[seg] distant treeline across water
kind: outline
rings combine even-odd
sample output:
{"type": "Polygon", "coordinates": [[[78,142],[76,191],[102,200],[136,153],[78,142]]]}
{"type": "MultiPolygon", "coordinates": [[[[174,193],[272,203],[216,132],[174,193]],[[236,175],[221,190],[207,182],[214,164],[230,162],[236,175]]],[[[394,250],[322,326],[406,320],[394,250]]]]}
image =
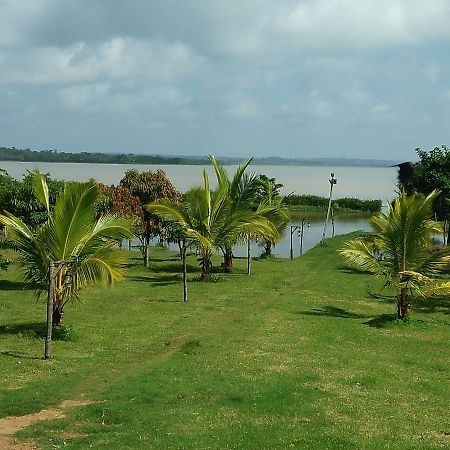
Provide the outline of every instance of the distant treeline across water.
{"type": "MultiPolygon", "coordinates": [[[[139,164],[162,165],[204,165],[209,163],[206,157],[184,156],[168,156],[125,153],[118,154],[110,153],[86,152],[73,153],[69,152],[61,152],[55,149],[47,150],[32,150],[28,148],[24,149],[0,147],[0,161],[35,162],[76,163],[119,164],[139,164]]],[[[296,158],[264,157],[254,159],[254,164],[265,165],[297,165],[328,166],[330,165],[338,167],[342,166],[367,167],[388,167],[397,162],[384,160],[370,159],[334,158],[296,158]]],[[[219,157],[223,164],[232,165],[240,163],[244,158],[219,157]]]]}

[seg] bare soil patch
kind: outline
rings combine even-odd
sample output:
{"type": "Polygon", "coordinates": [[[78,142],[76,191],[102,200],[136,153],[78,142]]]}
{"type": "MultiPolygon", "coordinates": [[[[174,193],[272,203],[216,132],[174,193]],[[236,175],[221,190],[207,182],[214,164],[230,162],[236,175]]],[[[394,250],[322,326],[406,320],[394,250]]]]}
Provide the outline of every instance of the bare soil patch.
{"type": "Polygon", "coordinates": [[[64,418],[65,416],[64,410],[75,407],[84,406],[93,403],[91,400],[65,400],[60,404],[58,408],[53,409],[43,410],[37,413],[29,414],[21,416],[7,417],[0,420],[0,449],[5,450],[31,450],[40,448],[34,443],[29,441],[17,443],[12,436],[17,432],[36,422],[44,420],[52,420],[64,418]]]}

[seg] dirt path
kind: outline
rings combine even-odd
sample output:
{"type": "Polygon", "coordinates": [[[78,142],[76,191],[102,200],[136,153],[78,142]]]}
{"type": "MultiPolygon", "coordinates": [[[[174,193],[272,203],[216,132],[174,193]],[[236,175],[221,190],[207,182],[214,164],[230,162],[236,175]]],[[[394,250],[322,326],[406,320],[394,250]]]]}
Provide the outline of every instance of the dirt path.
{"type": "Polygon", "coordinates": [[[37,413],[0,419],[0,449],[5,450],[28,450],[40,448],[33,443],[29,441],[18,443],[15,442],[13,435],[18,431],[38,421],[59,419],[65,417],[64,411],[71,408],[91,404],[92,402],[88,400],[65,400],[56,409],[43,410],[37,413]]]}

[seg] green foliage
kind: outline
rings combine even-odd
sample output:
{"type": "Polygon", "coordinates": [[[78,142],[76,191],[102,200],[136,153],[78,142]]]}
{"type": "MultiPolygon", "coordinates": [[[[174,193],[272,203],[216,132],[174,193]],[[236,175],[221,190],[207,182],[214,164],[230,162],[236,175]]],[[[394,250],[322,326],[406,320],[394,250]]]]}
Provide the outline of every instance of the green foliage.
{"type": "Polygon", "coordinates": [[[36,162],[55,162],[88,163],[121,164],[205,164],[204,158],[189,158],[160,156],[136,154],[122,154],[79,152],[75,153],[65,152],[60,152],[56,150],[49,150],[35,151],[28,149],[23,149],[0,147],[0,160],[7,161],[36,162]]]}
{"type": "Polygon", "coordinates": [[[0,215],[0,223],[7,227],[9,238],[21,256],[19,260],[24,281],[35,290],[37,295],[48,290],[49,261],[64,261],[69,262],[59,272],[56,280],[54,310],[61,317],[65,303],[77,296],[80,289],[89,284],[102,282],[111,283],[122,276],[124,261],[122,253],[113,248],[118,240],[131,236],[130,225],[126,219],[111,214],[102,216],[98,219],[94,219],[94,205],[98,195],[98,190],[94,183],[66,183],[52,208],[48,198],[48,189],[45,178],[38,172],[34,172],[32,183],[37,198],[41,201],[47,217],[44,223],[32,229],[20,218],[8,212],[0,215]]]}
{"type": "Polygon", "coordinates": [[[231,181],[220,163],[210,156],[210,160],[213,164],[218,182],[216,190],[211,189],[207,171],[203,170],[203,187],[193,188],[184,195],[182,203],[164,199],[147,205],[148,210],[155,213],[164,219],[177,222],[181,227],[183,234],[191,241],[199,245],[201,252],[200,264],[202,268],[202,276],[207,279],[211,268],[211,257],[215,250],[222,248],[225,255],[230,255],[233,246],[247,235],[263,235],[275,240],[280,236],[270,216],[274,212],[275,208],[273,204],[260,203],[254,211],[255,192],[252,178],[245,175],[245,171],[250,161],[238,168],[231,181]]]}
{"type": "MultiPolygon", "coordinates": [[[[335,210],[344,209],[373,213],[381,211],[382,201],[380,200],[365,200],[349,197],[343,197],[345,198],[340,198],[333,201],[333,206],[335,210]]],[[[314,195],[305,195],[291,194],[286,196],[284,200],[285,204],[291,206],[312,206],[326,208],[328,205],[329,199],[325,197],[314,195]]]]}
{"type": "Polygon", "coordinates": [[[416,149],[417,153],[421,160],[415,165],[414,174],[411,185],[411,189],[422,194],[427,195],[437,188],[441,193],[433,204],[433,210],[438,220],[450,219],[450,149],[445,146],[437,147],[429,151],[425,151],[420,149],[416,149]]]}
{"type": "MultiPolygon", "coordinates": [[[[37,197],[34,192],[34,188],[33,184],[34,176],[33,172],[28,171],[27,175],[24,176],[22,180],[17,180],[9,176],[6,171],[1,171],[0,176],[0,211],[7,211],[20,219],[31,228],[35,228],[47,220],[47,214],[45,205],[37,197]]],[[[50,204],[54,205],[57,197],[63,189],[65,182],[58,180],[52,180],[48,174],[43,175],[48,191],[46,195],[50,204]]]]}
{"type": "Polygon", "coordinates": [[[178,203],[182,198],[181,193],[177,191],[168,178],[163,170],[140,172],[134,169],[126,171],[125,176],[120,180],[119,187],[127,189],[131,194],[139,200],[141,211],[139,214],[140,223],[135,232],[142,244],[142,251],[145,265],[147,264],[149,243],[152,238],[158,236],[166,236],[172,231],[177,231],[167,221],[163,220],[157,215],[145,208],[147,204],[163,199],[178,203]]]}
{"type": "Polygon", "coordinates": [[[387,285],[393,284],[396,288],[398,313],[399,318],[405,318],[409,308],[408,297],[419,296],[423,298],[433,296],[450,294],[450,283],[435,284],[436,279],[441,271],[450,264],[450,248],[444,248],[438,251],[430,251],[432,238],[438,233],[442,232],[440,225],[436,222],[430,219],[432,204],[438,195],[438,191],[434,191],[426,197],[419,194],[408,196],[404,193],[400,194],[388,208],[387,214],[379,213],[369,219],[373,229],[373,235],[364,238],[349,241],[339,252],[347,263],[353,266],[370,272],[385,278],[387,285]]]}

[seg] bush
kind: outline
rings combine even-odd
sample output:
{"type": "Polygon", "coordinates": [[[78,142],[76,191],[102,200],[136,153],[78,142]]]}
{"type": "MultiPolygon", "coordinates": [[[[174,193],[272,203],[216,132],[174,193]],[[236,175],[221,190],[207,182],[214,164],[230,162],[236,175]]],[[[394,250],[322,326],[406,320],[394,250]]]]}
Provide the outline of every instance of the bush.
{"type": "MultiPolygon", "coordinates": [[[[357,211],[371,212],[372,213],[380,211],[382,204],[381,200],[364,200],[356,198],[347,197],[334,200],[333,205],[335,209],[349,209],[357,211]]],[[[310,206],[327,208],[329,200],[329,198],[315,195],[302,195],[292,194],[284,198],[284,204],[291,206],[310,206]]]]}

